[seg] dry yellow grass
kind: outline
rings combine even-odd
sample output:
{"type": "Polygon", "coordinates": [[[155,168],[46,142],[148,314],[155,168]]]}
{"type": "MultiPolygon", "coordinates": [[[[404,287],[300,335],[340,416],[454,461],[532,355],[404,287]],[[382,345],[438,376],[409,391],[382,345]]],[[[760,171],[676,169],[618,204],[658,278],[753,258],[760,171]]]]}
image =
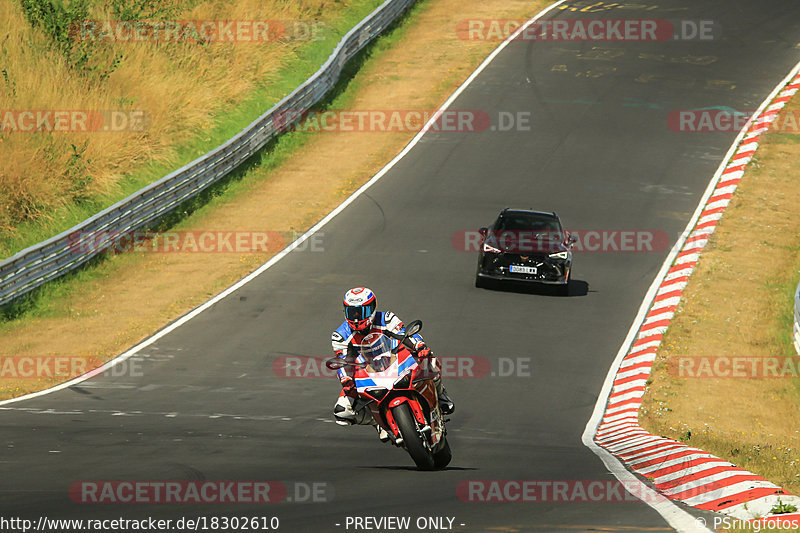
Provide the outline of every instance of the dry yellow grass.
{"type": "MultiPolygon", "coordinates": [[[[104,261],[91,281],[71,281],[67,296],[55,303],[49,313],[32,318],[25,317],[0,325],[0,356],[75,356],[108,360],[246,275],[270,257],[266,254],[176,254],[160,255],[128,253],[104,261]]],[[[247,187],[196,212],[177,229],[184,230],[216,229],[237,230],[305,231],[373,175],[409,142],[414,133],[353,133],[338,132],[317,134],[280,168],[269,172],[257,167],[246,176],[247,187]]],[[[531,16],[550,2],[546,0],[430,0],[395,45],[367,63],[352,84],[361,88],[351,97],[351,109],[385,109],[388,100],[394,109],[436,109],[498,43],[459,40],[452,12],[459,11],[459,18],[514,18],[531,16]]],[[[0,398],[7,398],[42,389],[58,380],[22,380],[0,379],[0,398]]]]}
{"type": "MultiPolygon", "coordinates": [[[[766,136],[690,280],[676,315],[660,349],[640,414],[640,422],[649,432],[674,438],[708,451],[775,482],[795,494],[800,494],[800,431],[797,412],[800,407],[800,379],[699,378],[681,379],[671,376],[667,369],[668,358],[698,356],[797,357],[789,340],[791,332],[792,294],[800,275],[800,135],[796,133],[771,133],[766,136]]],[[[785,111],[797,113],[800,103],[795,97],[785,111]]]]}
{"type": "MultiPolygon", "coordinates": [[[[19,222],[53,215],[54,209],[84,197],[113,193],[123,175],[146,161],[171,161],[177,147],[207,128],[215,115],[243,100],[257,83],[269,80],[293,55],[303,41],[219,43],[204,46],[190,42],[101,42],[96,53],[106,61],[120,53],[120,64],[105,78],[72,69],[42,30],[30,26],[16,1],[0,2],[0,110],[140,110],[146,113],[150,124],[144,131],[79,133],[0,133],[0,234],[13,231],[19,222]]],[[[344,9],[338,0],[306,0],[297,3],[278,0],[182,1],[173,2],[177,20],[211,19],[254,20],[328,20],[344,9]]],[[[97,7],[89,16],[101,21],[115,18],[105,7],[97,7]]]]}

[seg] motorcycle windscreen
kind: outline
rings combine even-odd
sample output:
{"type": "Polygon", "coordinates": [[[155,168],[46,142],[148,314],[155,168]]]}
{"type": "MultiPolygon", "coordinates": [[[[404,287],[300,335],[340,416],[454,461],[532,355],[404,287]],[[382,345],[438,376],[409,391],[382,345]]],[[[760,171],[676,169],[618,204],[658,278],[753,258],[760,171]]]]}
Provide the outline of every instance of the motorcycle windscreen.
{"type": "Polygon", "coordinates": [[[394,340],[380,332],[374,332],[367,335],[362,341],[359,347],[360,353],[373,370],[379,372],[383,371],[389,368],[394,360],[392,349],[397,346],[397,341],[394,340]]]}

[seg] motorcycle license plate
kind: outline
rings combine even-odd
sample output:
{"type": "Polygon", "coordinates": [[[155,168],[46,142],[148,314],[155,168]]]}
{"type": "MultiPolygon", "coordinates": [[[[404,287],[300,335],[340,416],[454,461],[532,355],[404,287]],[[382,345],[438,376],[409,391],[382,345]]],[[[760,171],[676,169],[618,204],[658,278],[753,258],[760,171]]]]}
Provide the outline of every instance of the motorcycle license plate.
{"type": "Polygon", "coordinates": [[[528,274],[537,275],[537,267],[533,267],[518,265],[511,265],[509,270],[513,273],[528,274]]]}

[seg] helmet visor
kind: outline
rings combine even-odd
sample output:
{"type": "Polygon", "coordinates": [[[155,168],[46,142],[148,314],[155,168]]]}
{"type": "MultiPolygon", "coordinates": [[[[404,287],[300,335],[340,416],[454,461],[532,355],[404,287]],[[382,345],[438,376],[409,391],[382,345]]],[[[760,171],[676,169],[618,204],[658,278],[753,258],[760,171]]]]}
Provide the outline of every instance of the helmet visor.
{"type": "Polygon", "coordinates": [[[395,344],[397,343],[382,333],[376,332],[368,335],[363,339],[359,347],[360,354],[369,361],[385,356],[391,357],[391,350],[395,344]]]}
{"type": "Polygon", "coordinates": [[[345,306],[345,315],[347,320],[356,322],[364,320],[370,317],[374,313],[375,309],[375,303],[361,306],[345,306]]]}

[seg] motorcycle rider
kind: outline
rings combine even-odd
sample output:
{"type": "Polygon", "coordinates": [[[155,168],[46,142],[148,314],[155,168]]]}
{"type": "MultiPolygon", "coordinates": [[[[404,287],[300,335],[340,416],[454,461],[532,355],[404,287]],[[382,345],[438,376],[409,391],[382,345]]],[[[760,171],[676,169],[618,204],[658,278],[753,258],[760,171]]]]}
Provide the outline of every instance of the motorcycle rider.
{"type": "MultiPolygon", "coordinates": [[[[354,361],[358,354],[358,348],[365,337],[371,333],[386,332],[395,336],[404,334],[404,323],[391,312],[376,311],[376,298],[373,292],[365,287],[357,287],[347,291],[343,299],[345,320],[332,334],[332,347],[337,357],[354,361]]],[[[368,424],[375,425],[381,442],[388,442],[390,438],[388,433],[376,423],[367,409],[357,409],[358,397],[354,375],[357,370],[352,366],[344,366],[338,370],[338,376],[342,385],[342,390],[334,407],[334,416],[336,423],[341,425],[368,424]]],[[[441,364],[426,345],[421,336],[417,334],[410,338],[417,352],[415,357],[421,365],[427,360],[436,387],[440,408],[443,414],[451,414],[455,408],[442,383],[441,376],[441,364]]]]}

